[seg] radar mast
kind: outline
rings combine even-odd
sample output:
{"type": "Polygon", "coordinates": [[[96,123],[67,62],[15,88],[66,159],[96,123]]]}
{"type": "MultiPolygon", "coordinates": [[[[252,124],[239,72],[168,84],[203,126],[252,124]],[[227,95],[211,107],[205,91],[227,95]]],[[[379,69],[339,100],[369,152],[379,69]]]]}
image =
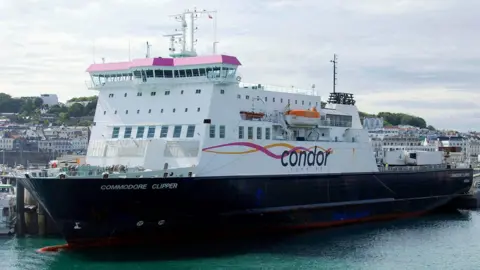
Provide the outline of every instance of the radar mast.
{"type": "Polygon", "coordinates": [[[183,13],[169,16],[181,23],[181,29],[175,29],[176,33],[165,35],[165,37],[169,37],[170,41],[170,45],[169,49],[171,57],[175,58],[184,57],[193,57],[197,56],[195,48],[197,41],[195,37],[195,32],[199,29],[196,26],[195,21],[204,14],[208,14],[210,18],[210,14],[215,13],[215,11],[199,10],[195,8],[192,10],[187,9],[183,13]],[[180,45],[180,52],[176,52],[176,45],[180,45]]]}

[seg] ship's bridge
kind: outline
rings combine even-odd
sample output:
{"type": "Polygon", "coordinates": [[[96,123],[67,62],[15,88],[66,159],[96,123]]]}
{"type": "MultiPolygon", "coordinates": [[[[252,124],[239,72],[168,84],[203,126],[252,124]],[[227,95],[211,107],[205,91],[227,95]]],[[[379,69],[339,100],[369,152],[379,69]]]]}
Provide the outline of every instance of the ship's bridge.
{"type": "Polygon", "coordinates": [[[196,82],[233,83],[238,81],[236,74],[237,69],[241,64],[237,58],[233,56],[221,55],[212,55],[210,56],[203,56],[179,58],[152,58],[136,59],[132,61],[126,62],[92,64],[86,71],[90,73],[91,81],[86,83],[88,88],[94,90],[98,90],[103,87],[116,86],[123,83],[143,84],[154,83],[196,82]]]}

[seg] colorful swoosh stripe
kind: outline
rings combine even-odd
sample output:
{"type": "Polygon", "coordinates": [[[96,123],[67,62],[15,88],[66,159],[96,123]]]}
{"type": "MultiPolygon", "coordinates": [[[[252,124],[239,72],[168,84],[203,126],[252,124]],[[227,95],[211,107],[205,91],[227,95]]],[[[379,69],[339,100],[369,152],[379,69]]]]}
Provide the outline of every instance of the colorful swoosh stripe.
{"type": "Polygon", "coordinates": [[[278,147],[283,147],[289,149],[289,153],[293,152],[308,151],[312,150],[316,147],[320,150],[327,153],[331,153],[334,151],[330,148],[326,149],[319,146],[314,146],[308,148],[302,147],[296,147],[290,144],[284,143],[275,143],[264,146],[260,146],[260,145],[249,142],[236,142],[232,143],[224,144],[208,147],[201,150],[204,152],[219,154],[227,154],[231,155],[246,154],[252,153],[260,151],[269,156],[276,159],[282,159],[282,154],[278,155],[267,149],[278,147]],[[243,146],[248,147],[253,149],[250,150],[237,152],[221,151],[215,151],[212,149],[227,147],[229,146],[243,146]]]}

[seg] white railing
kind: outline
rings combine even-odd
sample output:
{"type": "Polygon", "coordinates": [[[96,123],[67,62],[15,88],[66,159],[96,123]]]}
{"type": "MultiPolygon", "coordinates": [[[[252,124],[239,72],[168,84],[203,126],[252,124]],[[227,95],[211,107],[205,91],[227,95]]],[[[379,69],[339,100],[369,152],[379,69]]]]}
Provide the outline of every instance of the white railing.
{"type": "Polygon", "coordinates": [[[279,86],[269,85],[258,84],[246,83],[239,83],[239,87],[242,88],[253,89],[251,90],[267,91],[280,92],[296,94],[311,95],[315,97],[316,93],[314,89],[309,89],[311,90],[296,88],[292,86],[291,88],[279,86]]]}
{"type": "Polygon", "coordinates": [[[438,164],[436,165],[431,165],[411,166],[390,166],[386,167],[380,166],[378,168],[380,172],[391,171],[423,171],[438,170],[447,168],[447,164],[438,164]]]}

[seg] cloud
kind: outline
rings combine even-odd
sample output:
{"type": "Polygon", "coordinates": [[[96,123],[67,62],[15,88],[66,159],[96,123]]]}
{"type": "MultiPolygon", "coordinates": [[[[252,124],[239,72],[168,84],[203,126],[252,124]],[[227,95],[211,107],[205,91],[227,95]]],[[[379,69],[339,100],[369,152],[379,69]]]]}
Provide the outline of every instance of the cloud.
{"type": "MultiPolygon", "coordinates": [[[[472,0],[457,1],[451,0],[298,0],[228,1],[213,0],[198,9],[217,9],[219,52],[237,56],[243,64],[240,72],[245,81],[258,83],[309,88],[312,84],[326,98],[332,87],[330,60],[335,52],[339,55],[338,90],[356,94],[359,108],[368,112],[389,111],[404,112],[418,115],[439,128],[455,127],[465,130],[475,128],[480,122],[474,115],[480,115],[480,110],[475,101],[479,96],[477,88],[480,84],[480,40],[477,36],[480,1],[472,0]]],[[[56,93],[63,100],[80,95],[94,94],[86,89],[84,82],[88,77],[85,70],[95,57],[98,62],[103,56],[108,61],[123,61],[129,58],[129,45],[132,59],[145,56],[145,41],[152,43],[152,55],[167,56],[168,41],[162,36],[178,27],[170,15],[195,6],[197,1],[147,0],[128,1],[124,0],[27,0],[21,1],[5,0],[0,3],[0,38],[2,42],[0,74],[1,91],[14,95],[37,95],[41,93],[56,93]]],[[[200,54],[211,53],[213,37],[213,21],[205,18],[196,21],[199,28],[197,49],[200,54]]]]}

